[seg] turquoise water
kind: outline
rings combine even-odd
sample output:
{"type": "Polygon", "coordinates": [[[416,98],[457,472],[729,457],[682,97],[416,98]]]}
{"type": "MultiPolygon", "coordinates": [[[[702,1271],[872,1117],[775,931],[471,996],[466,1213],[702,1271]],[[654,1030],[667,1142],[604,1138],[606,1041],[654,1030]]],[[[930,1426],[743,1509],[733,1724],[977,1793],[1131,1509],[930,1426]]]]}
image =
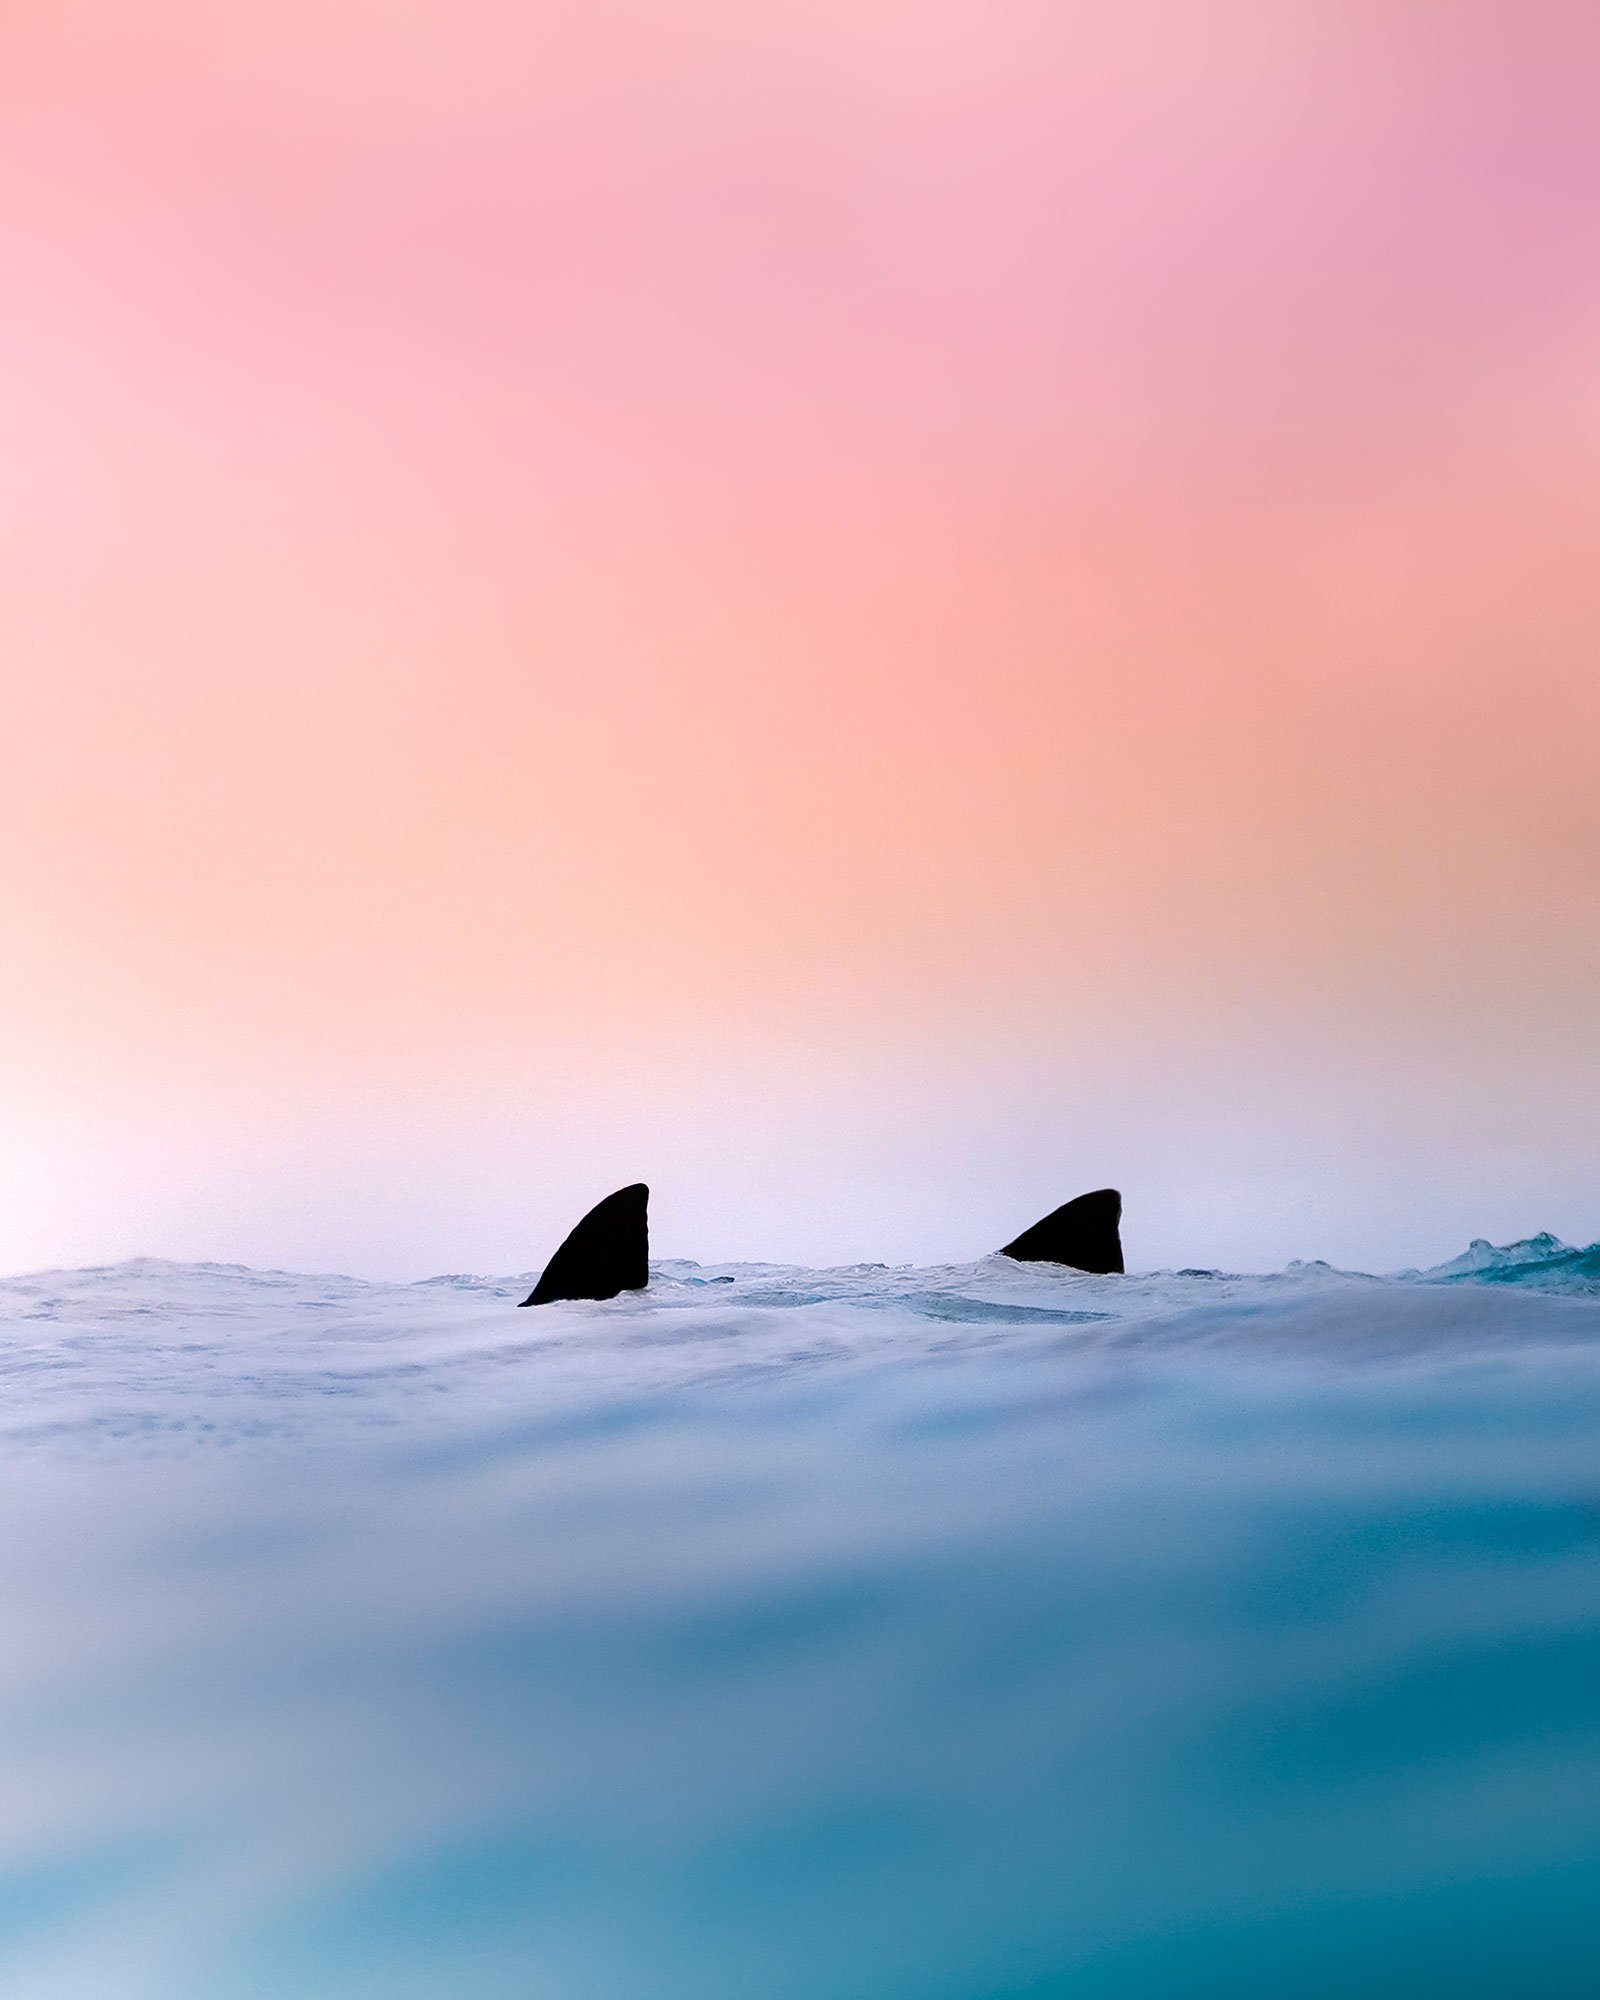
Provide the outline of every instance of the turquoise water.
{"type": "Polygon", "coordinates": [[[1534,1246],[1423,1277],[1371,1281],[1311,1268],[1264,1278],[1075,1279],[982,1265],[949,1272],[710,1272],[670,1265],[644,1300],[518,1316],[510,1279],[400,1287],[157,1264],[12,1282],[5,1299],[5,1461],[0,1476],[0,1975],[6,1995],[103,2000],[734,2000],[1191,2000],[1191,1996],[1592,1996],[1600,1985],[1600,1305],[1580,1256],[1534,1246]]]}

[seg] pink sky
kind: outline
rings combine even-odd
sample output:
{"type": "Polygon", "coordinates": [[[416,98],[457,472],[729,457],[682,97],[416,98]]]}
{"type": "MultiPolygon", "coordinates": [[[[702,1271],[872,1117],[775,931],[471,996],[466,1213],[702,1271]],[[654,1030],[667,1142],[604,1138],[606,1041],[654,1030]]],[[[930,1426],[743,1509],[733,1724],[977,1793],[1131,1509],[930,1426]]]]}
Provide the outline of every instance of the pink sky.
{"type": "Polygon", "coordinates": [[[57,3],[11,10],[0,34],[0,637],[6,669],[0,996],[0,1266],[164,1253],[397,1273],[528,1266],[600,1192],[650,1178],[661,1254],[965,1259],[1085,1185],[1121,1180],[1135,1263],[1431,1260],[1479,1233],[1600,1236],[1600,371],[1600,14],[1555,0],[1137,0],[530,6],[416,0],[242,8],[57,3]]]}

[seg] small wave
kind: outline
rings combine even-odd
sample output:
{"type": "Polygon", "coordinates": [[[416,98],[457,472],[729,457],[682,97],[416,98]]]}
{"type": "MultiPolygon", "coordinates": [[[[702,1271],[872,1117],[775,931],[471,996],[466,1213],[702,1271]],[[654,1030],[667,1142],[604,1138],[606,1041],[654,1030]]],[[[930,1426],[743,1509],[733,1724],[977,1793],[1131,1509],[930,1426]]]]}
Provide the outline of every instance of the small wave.
{"type": "Polygon", "coordinates": [[[1475,1283],[1524,1286],[1535,1289],[1582,1294],[1600,1293],[1600,1242],[1583,1247],[1571,1246],[1547,1231],[1500,1247],[1477,1238],[1461,1256],[1419,1275],[1431,1283],[1475,1283]]]}

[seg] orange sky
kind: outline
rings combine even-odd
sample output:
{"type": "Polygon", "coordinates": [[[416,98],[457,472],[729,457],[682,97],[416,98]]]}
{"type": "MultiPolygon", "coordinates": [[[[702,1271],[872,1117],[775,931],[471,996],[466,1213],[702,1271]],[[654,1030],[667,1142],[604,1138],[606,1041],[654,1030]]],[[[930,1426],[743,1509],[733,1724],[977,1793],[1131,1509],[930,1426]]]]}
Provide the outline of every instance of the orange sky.
{"type": "Polygon", "coordinates": [[[525,1266],[610,1185],[652,1179],[662,1254],[966,1258],[1086,1184],[1122,1180],[1134,1262],[1431,1259],[1478,1233],[1597,1234],[1600,520],[1600,20],[1584,5],[1247,0],[522,6],[214,7],[67,3],[0,28],[0,639],[7,668],[0,994],[0,1263],[81,1262],[143,1252],[398,1273],[525,1266]]]}

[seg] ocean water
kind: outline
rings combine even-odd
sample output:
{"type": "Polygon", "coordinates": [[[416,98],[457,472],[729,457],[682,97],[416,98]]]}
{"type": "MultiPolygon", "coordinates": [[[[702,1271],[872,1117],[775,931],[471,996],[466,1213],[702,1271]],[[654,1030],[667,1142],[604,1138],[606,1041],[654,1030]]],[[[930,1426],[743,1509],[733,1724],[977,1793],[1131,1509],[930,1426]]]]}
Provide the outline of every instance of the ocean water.
{"type": "Polygon", "coordinates": [[[1203,1271],[1105,1280],[993,1260],[942,1270],[660,1266],[649,1293],[602,1305],[513,1310],[527,1279],[441,1278],[412,1286],[149,1262],[0,1283],[0,1991],[10,2000],[1215,2000],[1594,1998],[1600,1978],[1600,1253],[1537,1238],[1421,1273],[1374,1279],[1313,1265],[1250,1278],[1203,1271]]]}

